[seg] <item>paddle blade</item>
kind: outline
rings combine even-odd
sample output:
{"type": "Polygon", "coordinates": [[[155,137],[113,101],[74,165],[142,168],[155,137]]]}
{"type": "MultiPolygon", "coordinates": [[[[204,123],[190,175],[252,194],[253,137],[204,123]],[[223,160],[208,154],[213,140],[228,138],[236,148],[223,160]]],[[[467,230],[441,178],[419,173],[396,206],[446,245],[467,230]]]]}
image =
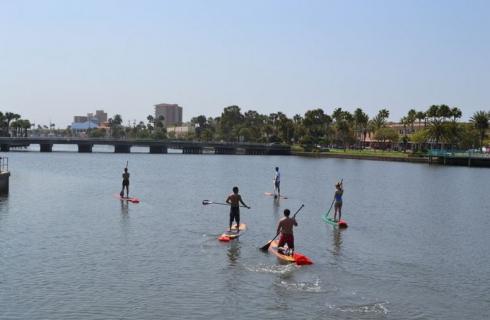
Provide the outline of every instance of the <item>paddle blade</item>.
{"type": "Polygon", "coordinates": [[[261,247],[260,250],[264,251],[268,251],[269,248],[272,242],[272,240],[270,240],[267,244],[261,247]]]}
{"type": "Polygon", "coordinates": [[[295,253],[294,254],[295,263],[298,265],[310,265],[314,263],[308,257],[301,254],[295,253]]]}

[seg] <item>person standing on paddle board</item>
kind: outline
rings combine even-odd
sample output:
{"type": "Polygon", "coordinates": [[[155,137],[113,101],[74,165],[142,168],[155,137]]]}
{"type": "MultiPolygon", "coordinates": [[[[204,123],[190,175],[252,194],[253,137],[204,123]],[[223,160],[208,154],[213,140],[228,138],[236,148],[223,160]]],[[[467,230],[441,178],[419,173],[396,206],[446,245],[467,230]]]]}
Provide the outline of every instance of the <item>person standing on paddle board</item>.
{"type": "Polygon", "coordinates": [[[336,190],[334,196],[335,206],[334,217],[334,221],[340,221],[341,219],[342,199],[343,194],[344,190],[343,189],[343,184],[342,182],[338,182],[336,185],[336,190]],[[338,212],[339,218],[338,220],[336,219],[337,215],[337,211],[338,212]]]}
{"type": "Polygon", "coordinates": [[[229,230],[231,233],[233,221],[236,221],[237,227],[237,232],[239,232],[240,220],[240,211],[239,207],[240,203],[249,209],[251,208],[245,204],[242,199],[241,195],[237,192],[239,192],[239,190],[237,186],[233,187],[233,193],[229,195],[225,202],[230,205],[230,213],[229,226],[229,230]]]}
{"type": "Polygon", "coordinates": [[[294,240],[293,227],[298,225],[297,221],[296,221],[295,217],[289,218],[290,214],[290,210],[285,208],[284,213],[284,217],[279,221],[276,234],[281,234],[278,245],[278,251],[284,255],[284,250],[283,248],[286,243],[289,250],[288,254],[293,256],[294,250],[294,240]]]}
{"type": "Polygon", "coordinates": [[[122,183],[122,189],[119,196],[124,197],[124,189],[126,189],[126,197],[129,198],[129,179],[130,175],[128,171],[127,166],[124,170],[124,172],[122,175],[123,180],[122,183]]]}
{"type": "Polygon", "coordinates": [[[275,167],[275,173],[273,181],[274,181],[274,196],[275,198],[280,197],[280,176],[279,167],[275,167]],[[277,195],[276,193],[277,190],[277,195]]]}

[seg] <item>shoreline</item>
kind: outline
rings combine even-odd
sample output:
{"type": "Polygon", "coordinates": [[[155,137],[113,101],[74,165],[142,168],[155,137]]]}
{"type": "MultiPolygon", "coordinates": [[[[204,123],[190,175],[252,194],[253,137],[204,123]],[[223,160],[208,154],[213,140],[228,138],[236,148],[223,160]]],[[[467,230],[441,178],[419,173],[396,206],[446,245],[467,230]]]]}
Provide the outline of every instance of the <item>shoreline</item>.
{"type": "Polygon", "coordinates": [[[292,151],[291,151],[291,154],[297,156],[309,157],[318,158],[332,158],[349,159],[360,160],[383,161],[403,162],[416,163],[422,163],[429,164],[429,157],[402,157],[384,156],[380,155],[380,156],[367,155],[363,156],[359,155],[343,154],[324,152],[317,152],[292,151]]]}

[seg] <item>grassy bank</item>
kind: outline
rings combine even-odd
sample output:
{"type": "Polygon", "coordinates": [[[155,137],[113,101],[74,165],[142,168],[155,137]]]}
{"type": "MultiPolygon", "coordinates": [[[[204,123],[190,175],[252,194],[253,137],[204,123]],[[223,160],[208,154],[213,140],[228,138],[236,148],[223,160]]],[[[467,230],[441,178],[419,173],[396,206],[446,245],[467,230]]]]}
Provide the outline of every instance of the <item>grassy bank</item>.
{"type": "Polygon", "coordinates": [[[352,149],[329,149],[329,151],[317,151],[305,152],[302,148],[298,146],[294,146],[292,149],[292,153],[299,156],[320,157],[338,158],[357,159],[394,161],[415,162],[425,162],[427,161],[424,157],[418,156],[408,152],[394,151],[387,151],[371,149],[358,150],[352,149]]]}

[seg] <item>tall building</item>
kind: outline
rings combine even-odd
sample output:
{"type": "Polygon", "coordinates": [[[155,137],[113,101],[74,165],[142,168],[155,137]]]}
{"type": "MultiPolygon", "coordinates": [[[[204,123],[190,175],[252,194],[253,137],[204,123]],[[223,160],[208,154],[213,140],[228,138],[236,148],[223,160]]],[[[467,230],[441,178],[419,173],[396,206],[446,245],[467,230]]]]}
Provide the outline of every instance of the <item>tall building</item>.
{"type": "Polygon", "coordinates": [[[183,108],[176,104],[170,104],[163,103],[155,105],[155,121],[161,116],[165,117],[164,118],[164,123],[165,127],[180,125],[182,122],[182,114],[183,108]]]}
{"type": "Polygon", "coordinates": [[[102,110],[97,110],[96,109],[95,116],[97,119],[99,124],[101,124],[107,122],[108,118],[108,117],[107,113],[102,110]]]}

